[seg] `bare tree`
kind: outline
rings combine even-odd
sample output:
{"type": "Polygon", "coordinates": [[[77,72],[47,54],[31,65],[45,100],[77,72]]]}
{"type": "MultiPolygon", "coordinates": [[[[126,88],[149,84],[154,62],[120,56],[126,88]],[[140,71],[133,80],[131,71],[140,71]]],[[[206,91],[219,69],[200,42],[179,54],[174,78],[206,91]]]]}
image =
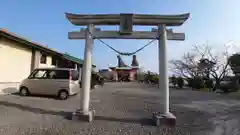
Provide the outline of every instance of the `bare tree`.
{"type": "MultiPolygon", "coordinates": [[[[201,58],[200,60],[206,60],[203,62],[199,62],[201,63],[200,66],[203,72],[205,72],[207,71],[211,77],[215,80],[215,84],[212,90],[215,91],[217,87],[223,79],[223,78],[229,74],[231,70],[228,61],[228,59],[230,55],[229,49],[229,45],[225,45],[223,46],[223,50],[217,50],[220,52],[214,52],[214,51],[211,46],[207,45],[203,45],[199,46],[194,46],[195,50],[200,54],[201,58]]],[[[220,47],[221,49],[221,46],[220,47]]]]}
{"type": "MultiPolygon", "coordinates": [[[[216,82],[213,88],[214,91],[220,83],[224,77],[228,75],[230,70],[228,62],[229,52],[228,50],[229,46],[225,45],[224,44],[224,49],[219,52],[214,52],[214,49],[210,46],[206,44],[204,45],[194,45],[191,53],[184,54],[184,55],[181,60],[171,60],[170,62],[172,66],[172,71],[177,74],[181,76],[194,78],[198,76],[205,77],[207,76],[213,78],[216,82]]],[[[215,51],[217,51],[216,48],[215,51]]]]}
{"type": "Polygon", "coordinates": [[[170,61],[171,69],[173,73],[179,76],[182,76],[188,78],[192,78],[196,76],[198,76],[199,72],[198,74],[198,63],[196,59],[198,57],[195,54],[191,53],[188,53],[184,54],[184,55],[181,60],[172,60],[170,61]]]}

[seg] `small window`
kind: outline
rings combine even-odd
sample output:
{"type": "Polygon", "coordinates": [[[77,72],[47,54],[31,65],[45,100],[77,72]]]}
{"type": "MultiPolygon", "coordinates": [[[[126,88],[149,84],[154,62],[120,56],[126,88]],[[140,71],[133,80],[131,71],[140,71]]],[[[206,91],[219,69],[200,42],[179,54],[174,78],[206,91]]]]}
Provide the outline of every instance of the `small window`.
{"type": "Polygon", "coordinates": [[[78,81],[79,76],[78,71],[74,70],[71,70],[71,76],[72,80],[76,81],[77,79],[78,81]]]}
{"type": "Polygon", "coordinates": [[[54,57],[52,57],[52,65],[56,66],[57,64],[57,59],[54,57]]]}
{"type": "Polygon", "coordinates": [[[40,63],[45,64],[46,64],[46,60],[47,58],[46,54],[42,53],[41,56],[40,63]]]}

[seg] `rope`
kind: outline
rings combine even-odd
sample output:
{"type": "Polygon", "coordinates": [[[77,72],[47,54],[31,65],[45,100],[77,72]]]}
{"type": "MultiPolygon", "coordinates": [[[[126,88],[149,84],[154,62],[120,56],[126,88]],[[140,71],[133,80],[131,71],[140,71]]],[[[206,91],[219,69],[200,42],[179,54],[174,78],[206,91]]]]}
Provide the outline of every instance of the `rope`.
{"type": "Polygon", "coordinates": [[[130,52],[121,52],[117,50],[107,43],[102,40],[98,37],[94,36],[87,28],[87,32],[93,37],[97,39],[102,43],[117,53],[121,55],[130,56],[131,56],[137,53],[142,50],[146,47],[150,45],[150,44],[156,40],[157,39],[154,39],[148,42],[147,44],[133,52],[128,53],[130,52]]]}

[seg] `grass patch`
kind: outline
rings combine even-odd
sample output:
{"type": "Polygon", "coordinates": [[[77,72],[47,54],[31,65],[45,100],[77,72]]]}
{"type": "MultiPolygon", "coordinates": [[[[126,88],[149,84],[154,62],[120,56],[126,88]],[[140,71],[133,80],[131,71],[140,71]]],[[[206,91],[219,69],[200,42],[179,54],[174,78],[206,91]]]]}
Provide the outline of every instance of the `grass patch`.
{"type": "Polygon", "coordinates": [[[228,94],[235,97],[239,97],[240,99],[240,90],[239,90],[235,92],[231,92],[228,94]]]}
{"type": "Polygon", "coordinates": [[[210,92],[210,89],[208,88],[201,88],[200,91],[206,92],[210,92]]]}

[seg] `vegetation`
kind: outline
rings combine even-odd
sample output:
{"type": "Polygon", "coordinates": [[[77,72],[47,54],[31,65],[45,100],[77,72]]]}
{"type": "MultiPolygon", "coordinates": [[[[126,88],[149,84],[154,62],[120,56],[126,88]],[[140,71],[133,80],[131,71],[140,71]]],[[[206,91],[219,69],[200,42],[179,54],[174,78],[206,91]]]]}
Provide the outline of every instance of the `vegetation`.
{"type": "MultiPolygon", "coordinates": [[[[172,85],[173,83],[173,87],[183,88],[185,86],[184,82],[187,81],[187,87],[191,87],[192,89],[197,90],[216,91],[217,89],[221,90],[226,93],[233,91],[237,91],[240,87],[239,88],[240,78],[240,53],[230,55],[228,51],[229,46],[223,46],[224,50],[218,50],[217,49],[218,53],[212,49],[209,45],[200,45],[196,46],[193,46],[193,50],[183,55],[182,59],[174,60],[170,60],[171,69],[175,74],[169,78],[172,85]],[[233,76],[229,76],[231,72],[235,75],[233,76]]],[[[144,76],[144,82],[149,83],[153,83],[158,84],[159,80],[158,75],[150,72],[146,72],[144,76]]]]}
{"type": "Polygon", "coordinates": [[[144,82],[147,83],[158,84],[159,80],[159,75],[154,73],[151,73],[149,70],[144,76],[144,82]]]}
{"type": "Polygon", "coordinates": [[[155,84],[158,84],[159,82],[159,76],[157,75],[153,75],[151,79],[151,82],[155,84]]]}
{"type": "Polygon", "coordinates": [[[240,54],[238,53],[232,55],[228,58],[228,62],[234,74],[237,75],[239,72],[240,74],[240,54]]]}
{"type": "Polygon", "coordinates": [[[197,89],[209,87],[212,85],[211,90],[214,91],[219,87],[221,82],[225,77],[229,75],[230,68],[229,67],[229,63],[227,58],[229,58],[228,47],[229,46],[224,46],[224,50],[223,50],[219,53],[214,53],[213,49],[208,45],[199,45],[197,46],[193,46],[193,51],[191,52],[185,53],[181,60],[171,60],[170,62],[172,67],[172,71],[177,75],[182,77],[187,78],[188,84],[190,86],[195,89],[197,89]],[[214,81],[215,83],[212,82],[214,81]]]}
{"type": "Polygon", "coordinates": [[[177,80],[176,78],[177,84],[179,88],[183,88],[184,84],[184,81],[182,77],[178,77],[177,80]]]}

